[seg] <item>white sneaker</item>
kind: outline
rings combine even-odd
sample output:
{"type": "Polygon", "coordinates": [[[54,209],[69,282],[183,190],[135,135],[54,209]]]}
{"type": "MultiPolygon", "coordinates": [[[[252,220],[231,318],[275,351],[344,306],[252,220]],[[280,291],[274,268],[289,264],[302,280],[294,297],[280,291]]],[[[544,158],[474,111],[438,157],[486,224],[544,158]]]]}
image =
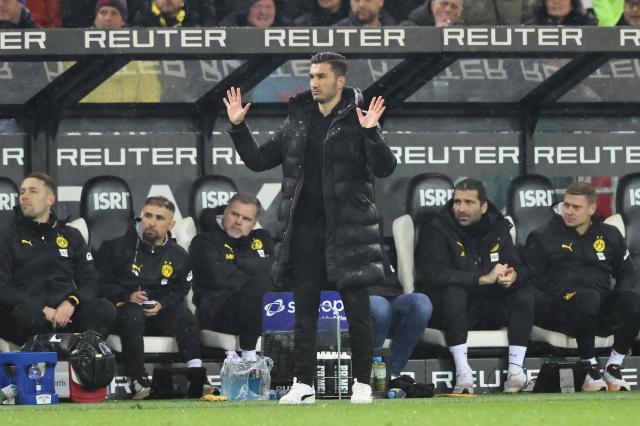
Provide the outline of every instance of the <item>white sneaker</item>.
{"type": "Polygon", "coordinates": [[[351,403],[354,404],[371,404],[373,400],[371,386],[363,383],[359,383],[357,379],[354,379],[352,388],[351,403]]]}
{"type": "Polygon", "coordinates": [[[582,387],[582,391],[586,392],[608,391],[607,383],[603,380],[601,375],[597,364],[586,367],[588,368],[582,387]]]}
{"type": "Polygon", "coordinates": [[[474,381],[473,374],[472,370],[468,369],[463,369],[456,372],[456,384],[451,392],[454,394],[474,394],[474,381]]]}
{"type": "Polygon", "coordinates": [[[525,372],[521,370],[519,373],[508,373],[506,379],[504,383],[504,387],[503,392],[506,393],[516,393],[522,390],[526,386],[527,382],[527,376],[525,372]]]}
{"type": "Polygon", "coordinates": [[[604,382],[606,383],[609,391],[630,391],[631,389],[630,385],[624,379],[621,374],[621,370],[620,365],[614,364],[609,364],[605,369],[603,377],[604,382]]]}
{"type": "Polygon", "coordinates": [[[279,404],[286,405],[313,404],[315,403],[315,392],[314,388],[310,386],[303,383],[299,383],[294,377],[292,386],[288,393],[279,399],[279,404]]]}

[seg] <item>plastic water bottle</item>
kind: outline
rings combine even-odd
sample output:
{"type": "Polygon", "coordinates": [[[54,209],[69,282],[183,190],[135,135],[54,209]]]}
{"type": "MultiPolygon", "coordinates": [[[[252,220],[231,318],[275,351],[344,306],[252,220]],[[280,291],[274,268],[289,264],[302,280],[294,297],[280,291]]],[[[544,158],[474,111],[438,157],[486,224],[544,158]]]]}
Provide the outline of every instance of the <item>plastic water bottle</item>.
{"type": "Polygon", "coordinates": [[[38,395],[42,393],[42,379],[41,372],[39,366],[35,363],[30,366],[29,371],[29,377],[35,384],[35,394],[38,395]]]}
{"type": "Polygon", "coordinates": [[[0,389],[0,402],[10,399],[15,398],[17,395],[17,387],[12,384],[7,386],[0,389]]]}
{"type": "Polygon", "coordinates": [[[386,365],[380,356],[376,356],[378,357],[374,357],[374,362],[373,367],[375,383],[374,384],[374,391],[385,391],[387,384],[386,365]]]}
{"type": "Polygon", "coordinates": [[[406,394],[403,389],[397,388],[393,388],[389,390],[387,394],[387,398],[392,399],[397,399],[406,398],[406,394]]]}

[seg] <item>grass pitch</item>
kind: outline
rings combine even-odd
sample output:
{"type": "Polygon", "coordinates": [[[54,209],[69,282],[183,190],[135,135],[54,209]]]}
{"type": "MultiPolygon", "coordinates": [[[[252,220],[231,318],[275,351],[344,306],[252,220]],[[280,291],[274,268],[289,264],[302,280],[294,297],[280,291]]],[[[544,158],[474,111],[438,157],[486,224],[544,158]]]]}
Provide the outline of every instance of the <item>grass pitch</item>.
{"type": "Polygon", "coordinates": [[[0,406],[0,422],[1,426],[26,425],[66,426],[113,425],[123,426],[130,425],[180,426],[185,425],[324,425],[444,425],[448,426],[499,425],[515,425],[519,426],[538,425],[560,426],[565,425],[632,425],[640,423],[640,392],[615,393],[604,392],[593,394],[554,394],[480,395],[470,398],[456,398],[438,397],[431,399],[376,400],[372,405],[352,405],[347,401],[318,400],[313,406],[280,406],[274,401],[246,402],[225,402],[219,403],[185,400],[157,401],[116,401],[99,404],[78,404],[62,403],[55,406],[0,406]]]}

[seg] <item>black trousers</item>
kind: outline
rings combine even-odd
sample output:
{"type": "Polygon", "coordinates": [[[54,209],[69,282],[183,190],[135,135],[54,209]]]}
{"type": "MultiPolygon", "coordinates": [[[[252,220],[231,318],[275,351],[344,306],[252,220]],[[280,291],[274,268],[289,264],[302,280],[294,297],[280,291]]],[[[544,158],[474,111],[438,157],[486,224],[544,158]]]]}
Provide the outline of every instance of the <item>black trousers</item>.
{"type": "MultiPolygon", "coordinates": [[[[316,358],[317,322],[321,290],[335,290],[335,286],[327,282],[326,264],[324,246],[325,236],[323,227],[299,226],[294,231],[292,241],[290,258],[295,284],[293,292],[296,309],[294,330],[295,352],[295,364],[294,373],[300,382],[311,385],[316,374],[316,358]]],[[[373,347],[373,336],[371,323],[368,292],[365,286],[340,289],[341,297],[349,324],[349,330],[352,354],[352,366],[353,376],[361,383],[369,384],[372,361],[373,347]]]]}
{"type": "Polygon", "coordinates": [[[633,290],[624,290],[603,294],[593,289],[579,289],[560,295],[548,295],[536,290],[536,324],[546,329],[562,332],[576,338],[579,356],[585,359],[595,357],[595,336],[607,336],[613,334],[615,339],[613,347],[618,353],[626,354],[633,343],[640,328],[640,292],[633,290]]]}
{"type": "Polygon", "coordinates": [[[106,338],[112,329],[116,316],[116,310],[113,304],[105,299],[94,299],[81,302],[76,308],[71,318],[72,322],[62,329],[53,329],[52,325],[45,317],[42,311],[45,306],[40,303],[32,303],[26,302],[17,306],[12,310],[0,306],[0,337],[18,344],[22,344],[30,337],[37,334],[55,332],[82,332],[88,330],[96,331],[106,338]]]}
{"type": "Polygon", "coordinates": [[[466,343],[469,330],[496,329],[508,326],[509,345],[527,346],[534,319],[534,298],[533,289],[529,286],[517,285],[506,290],[501,287],[468,289],[457,286],[447,286],[433,295],[434,313],[431,322],[431,326],[444,330],[448,347],[466,343]]]}
{"type": "Polygon", "coordinates": [[[262,301],[265,289],[256,283],[249,283],[238,290],[219,297],[207,298],[200,300],[196,312],[200,329],[207,329],[235,335],[239,335],[241,350],[254,350],[259,337],[262,333],[262,301]]]}
{"type": "Polygon", "coordinates": [[[127,375],[134,377],[146,376],[144,365],[144,342],[143,337],[147,335],[154,336],[170,336],[176,338],[181,355],[185,361],[201,357],[199,334],[194,315],[184,306],[180,305],[164,307],[154,316],[149,317],[145,316],[143,308],[139,305],[134,303],[126,303],[117,308],[117,316],[116,331],[120,336],[127,375]]]}

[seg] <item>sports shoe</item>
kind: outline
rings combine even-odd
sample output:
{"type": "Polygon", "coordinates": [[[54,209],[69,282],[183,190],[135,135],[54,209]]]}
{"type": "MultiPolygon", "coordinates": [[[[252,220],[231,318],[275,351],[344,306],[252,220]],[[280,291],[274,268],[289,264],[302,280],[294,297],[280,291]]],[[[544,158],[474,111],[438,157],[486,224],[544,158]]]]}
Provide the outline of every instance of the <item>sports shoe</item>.
{"type": "Polygon", "coordinates": [[[133,379],[131,383],[132,399],[135,400],[141,400],[145,399],[150,396],[151,385],[151,381],[145,376],[140,376],[133,379]]]}
{"type": "Polygon", "coordinates": [[[463,369],[456,372],[456,384],[452,391],[453,394],[474,394],[474,381],[473,374],[472,370],[468,369],[463,369]]]}
{"type": "Polygon", "coordinates": [[[616,364],[611,364],[606,367],[604,372],[603,379],[606,384],[609,391],[630,391],[631,389],[629,384],[623,379],[621,374],[620,365],[616,364]]]}
{"type": "Polygon", "coordinates": [[[288,393],[279,399],[279,404],[287,405],[310,404],[315,404],[315,392],[314,388],[306,384],[298,382],[296,377],[294,378],[292,386],[288,393]]]}
{"type": "Polygon", "coordinates": [[[357,379],[354,379],[352,388],[351,403],[354,404],[371,404],[373,400],[371,386],[363,383],[359,383],[357,379]]]}
{"type": "Polygon", "coordinates": [[[508,373],[506,379],[504,383],[504,387],[503,392],[506,393],[515,393],[519,392],[526,386],[527,382],[527,374],[522,370],[518,373],[508,373]]]}
{"type": "Polygon", "coordinates": [[[607,391],[607,385],[602,378],[599,368],[597,364],[586,365],[587,372],[582,387],[583,392],[588,392],[607,391]]]}

